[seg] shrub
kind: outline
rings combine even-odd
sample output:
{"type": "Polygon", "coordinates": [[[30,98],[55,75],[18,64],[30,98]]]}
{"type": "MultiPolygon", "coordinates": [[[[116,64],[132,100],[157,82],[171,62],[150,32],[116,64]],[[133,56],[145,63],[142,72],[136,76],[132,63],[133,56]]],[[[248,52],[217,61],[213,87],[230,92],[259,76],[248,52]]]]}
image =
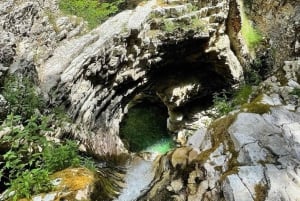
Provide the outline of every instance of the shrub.
{"type": "Polygon", "coordinates": [[[9,134],[0,139],[0,144],[9,144],[10,148],[3,156],[3,166],[0,170],[0,181],[3,181],[4,177],[8,181],[7,185],[9,188],[9,192],[15,191],[13,198],[15,200],[25,197],[27,198],[34,194],[45,192],[51,189],[51,185],[49,177],[49,174],[66,168],[72,166],[80,166],[82,165],[94,169],[95,167],[94,163],[89,159],[81,157],[78,152],[78,145],[74,142],[68,141],[64,144],[55,144],[46,140],[46,138],[41,134],[48,129],[48,118],[41,116],[33,116],[28,120],[26,125],[20,127],[20,116],[9,115],[4,124],[5,127],[9,126],[11,130],[9,134]]]}
{"type": "Polygon", "coordinates": [[[237,90],[233,91],[232,90],[227,93],[223,90],[222,92],[218,93],[214,93],[213,98],[213,106],[216,110],[218,114],[217,116],[220,116],[228,114],[230,112],[239,106],[244,104],[247,103],[248,99],[252,92],[252,87],[249,85],[241,85],[237,90]],[[231,98],[228,97],[230,96],[231,98]]]}
{"type": "Polygon", "coordinates": [[[43,163],[44,161],[44,167],[50,172],[54,172],[59,171],[71,166],[79,166],[80,164],[80,158],[78,152],[78,146],[75,142],[69,141],[67,141],[65,145],[50,144],[46,147],[42,153],[43,163]]]}
{"type": "Polygon", "coordinates": [[[13,192],[14,194],[12,198],[15,201],[21,198],[25,198],[30,199],[31,195],[39,193],[48,192],[52,190],[53,186],[50,181],[49,174],[47,170],[42,170],[44,169],[36,168],[38,169],[26,170],[20,175],[20,176],[15,179],[11,181],[11,186],[9,192],[13,192]]]}
{"type": "Polygon", "coordinates": [[[36,116],[34,116],[28,120],[27,124],[23,128],[19,125],[21,117],[19,116],[9,115],[5,122],[5,126],[9,126],[11,130],[9,134],[0,139],[1,143],[10,145],[10,149],[3,156],[5,164],[2,170],[8,172],[7,176],[9,180],[13,180],[20,176],[21,173],[27,169],[30,169],[40,165],[41,163],[40,148],[47,144],[46,138],[42,135],[39,134],[41,130],[46,130],[44,129],[46,118],[39,118],[36,116]]]}
{"type": "Polygon", "coordinates": [[[67,14],[74,15],[81,17],[88,22],[88,27],[92,29],[93,28],[94,28],[113,14],[114,14],[118,11],[119,7],[124,1],[125,0],[114,0],[110,2],[101,2],[98,0],[60,0],[59,5],[60,9],[67,14]]]}
{"type": "Polygon", "coordinates": [[[43,104],[42,100],[36,92],[34,85],[31,81],[27,78],[13,76],[9,76],[5,79],[4,84],[3,91],[3,95],[5,98],[9,103],[9,113],[12,113],[16,115],[20,115],[23,119],[28,119],[34,114],[36,109],[40,108],[43,104]]]}
{"type": "Polygon", "coordinates": [[[232,103],[227,96],[225,92],[226,91],[223,91],[219,93],[214,93],[213,98],[213,105],[214,107],[221,116],[227,114],[234,109],[232,103]]]}
{"type": "Polygon", "coordinates": [[[8,193],[13,191],[13,201],[25,197],[27,198],[34,194],[45,192],[51,190],[52,185],[50,184],[49,173],[71,166],[87,165],[94,168],[95,166],[91,161],[80,156],[78,152],[78,147],[75,142],[68,141],[64,144],[55,144],[46,140],[44,133],[50,130],[50,125],[56,122],[54,121],[50,122],[50,118],[63,121],[67,120],[67,116],[62,114],[61,110],[56,110],[48,116],[41,115],[34,110],[42,110],[42,100],[39,99],[33,84],[30,80],[16,77],[9,77],[5,83],[3,92],[10,105],[10,110],[11,114],[7,116],[0,128],[0,130],[4,128],[9,130],[8,134],[4,135],[0,140],[0,145],[4,145],[5,148],[2,160],[0,163],[0,180],[2,185],[4,183],[9,188],[8,193]]]}

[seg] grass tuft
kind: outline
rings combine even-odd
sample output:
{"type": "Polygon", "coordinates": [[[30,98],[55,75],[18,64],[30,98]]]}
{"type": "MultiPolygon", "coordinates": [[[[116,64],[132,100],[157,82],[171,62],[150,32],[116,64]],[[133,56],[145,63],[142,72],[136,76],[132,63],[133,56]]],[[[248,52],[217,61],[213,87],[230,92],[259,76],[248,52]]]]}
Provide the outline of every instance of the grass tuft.
{"type": "Polygon", "coordinates": [[[255,48],[262,40],[262,34],[256,29],[255,29],[251,23],[251,22],[248,18],[245,13],[242,13],[241,17],[242,19],[242,30],[241,28],[242,35],[246,42],[248,48],[251,49],[255,48]]]}

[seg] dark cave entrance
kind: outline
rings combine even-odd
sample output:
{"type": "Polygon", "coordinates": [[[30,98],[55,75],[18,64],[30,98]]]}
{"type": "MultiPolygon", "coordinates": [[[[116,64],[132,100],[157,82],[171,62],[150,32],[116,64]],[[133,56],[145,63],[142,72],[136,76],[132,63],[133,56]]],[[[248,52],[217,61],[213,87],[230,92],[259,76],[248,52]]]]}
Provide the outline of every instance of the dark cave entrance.
{"type": "MultiPolygon", "coordinates": [[[[189,40],[174,44],[169,44],[161,47],[161,61],[150,68],[147,77],[149,79],[148,84],[134,94],[142,94],[148,96],[148,98],[141,98],[139,103],[130,108],[120,124],[120,136],[124,143],[128,147],[129,151],[137,152],[141,151],[154,144],[165,139],[174,142],[171,138],[169,133],[175,134],[178,130],[185,128],[185,122],[193,121],[193,114],[207,109],[212,106],[212,98],[214,93],[224,90],[230,90],[234,82],[232,75],[226,62],[226,58],[213,51],[208,53],[205,51],[208,45],[207,39],[200,39],[195,41],[189,40]],[[179,91],[185,88],[192,90],[186,92],[182,101],[178,97],[174,96],[175,91],[179,91]],[[182,117],[178,122],[175,114],[180,114],[182,117]],[[169,126],[172,124],[174,129],[169,126]]],[[[129,99],[130,104],[134,98],[129,99]]]]}
{"type": "MultiPolygon", "coordinates": [[[[128,111],[120,125],[120,136],[128,150],[134,152],[139,152],[143,151],[152,152],[165,153],[175,145],[169,133],[167,128],[167,124],[168,112],[166,107],[160,102],[159,102],[157,97],[153,96],[146,95],[147,97],[143,97],[142,99],[138,98],[138,100],[134,100],[129,104],[135,104],[129,108],[128,111]]],[[[142,95],[140,93],[137,97],[142,95]]]]}

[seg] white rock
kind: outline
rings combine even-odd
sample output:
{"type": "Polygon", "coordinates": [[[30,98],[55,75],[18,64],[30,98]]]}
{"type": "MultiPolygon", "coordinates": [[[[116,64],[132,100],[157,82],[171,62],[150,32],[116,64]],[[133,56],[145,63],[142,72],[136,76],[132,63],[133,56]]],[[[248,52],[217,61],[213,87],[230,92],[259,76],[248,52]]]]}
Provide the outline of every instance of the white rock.
{"type": "Polygon", "coordinates": [[[293,80],[289,80],[288,82],[288,86],[295,88],[300,88],[299,82],[298,84],[297,82],[293,80]]]}
{"type": "Polygon", "coordinates": [[[272,94],[269,96],[268,96],[264,94],[261,101],[260,102],[264,104],[266,104],[272,106],[282,105],[281,99],[280,98],[278,94],[272,94]]]}
{"type": "Polygon", "coordinates": [[[296,201],[300,200],[299,185],[300,187],[299,180],[300,178],[298,174],[292,170],[279,169],[277,168],[273,165],[267,165],[267,167],[266,174],[270,183],[269,186],[268,197],[267,195],[266,201],[278,201],[287,200],[296,201]]]}
{"type": "Polygon", "coordinates": [[[286,139],[289,145],[290,146],[291,146],[295,153],[298,159],[300,160],[300,124],[299,122],[295,122],[295,123],[288,124],[284,124],[283,126],[284,136],[286,139]]]}
{"type": "Polygon", "coordinates": [[[275,108],[271,108],[271,113],[269,114],[263,114],[264,119],[268,122],[277,126],[280,127],[284,124],[287,124],[295,122],[300,122],[300,114],[292,112],[287,110],[282,107],[277,107],[275,108]]]}
{"type": "Polygon", "coordinates": [[[250,143],[245,145],[240,149],[239,154],[237,159],[240,164],[256,164],[267,159],[268,153],[268,151],[264,148],[260,147],[257,142],[253,142],[255,143],[250,143]]]}
{"type": "Polygon", "coordinates": [[[252,201],[254,200],[250,192],[249,191],[236,174],[231,174],[233,175],[230,175],[226,178],[224,183],[223,186],[223,190],[224,196],[226,201],[238,201],[242,199],[244,201],[252,201]]]}
{"type": "Polygon", "coordinates": [[[206,130],[201,128],[202,129],[197,130],[193,135],[188,138],[187,145],[192,147],[196,150],[199,150],[200,147],[203,142],[204,138],[205,138],[206,130]]]}
{"type": "Polygon", "coordinates": [[[239,167],[239,170],[238,175],[242,182],[250,192],[253,197],[255,197],[256,192],[255,191],[255,186],[259,184],[263,184],[262,185],[266,184],[266,181],[264,175],[264,170],[262,166],[260,165],[256,166],[243,166],[239,167]]]}

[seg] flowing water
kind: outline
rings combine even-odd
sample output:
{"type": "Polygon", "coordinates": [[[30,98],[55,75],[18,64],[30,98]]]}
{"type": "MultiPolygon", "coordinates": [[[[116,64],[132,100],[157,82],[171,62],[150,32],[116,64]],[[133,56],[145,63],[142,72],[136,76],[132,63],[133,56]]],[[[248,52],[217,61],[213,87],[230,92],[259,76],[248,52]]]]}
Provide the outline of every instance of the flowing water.
{"type": "Polygon", "coordinates": [[[166,122],[168,115],[166,108],[162,107],[159,105],[145,101],[145,102],[136,105],[129,110],[122,122],[120,126],[120,135],[126,144],[128,144],[130,152],[141,153],[136,155],[150,156],[151,159],[144,160],[147,157],[134,156],[126,167],[127,171],[124,179],[125,183],[125,187],[122,190],[119,196],[115,201],[133,201],[143,194],[143,193],[149,186],[154,177],[153,162],[154,158],[159,155],[167,152],[175,146],[175,144],[168,132],[166,122]]]}
{"type": "Polygon", "coordinates": [[[145,149],[145,151],[149,155],[151,159],[146,160],[138,156],[136,156],[128,166],[127,173],[125,177],[125,182],[126,186],[121,193],[118,199],[114,201],[133,201],[137,199],[149,186],[154,177],[153,162],[154,158],[160,154],[164,154],[165,153],[174,147],[174,143],[171,138],[167,138],[159,141],[153,145],[145,149]]]}
{"type": "Polygon", "coordinates": [[[152,180],[154,176],[154,174],[152,170],[152,161],[147,161],[139,157],[136,157],[131,163],[128,168],[128,169],[127,173],[125,177],[125,182],[126,186],[125,187],[118,198],[114,201],[132,201],[137,199],[141,194],[148,186],[152,180]]]}

